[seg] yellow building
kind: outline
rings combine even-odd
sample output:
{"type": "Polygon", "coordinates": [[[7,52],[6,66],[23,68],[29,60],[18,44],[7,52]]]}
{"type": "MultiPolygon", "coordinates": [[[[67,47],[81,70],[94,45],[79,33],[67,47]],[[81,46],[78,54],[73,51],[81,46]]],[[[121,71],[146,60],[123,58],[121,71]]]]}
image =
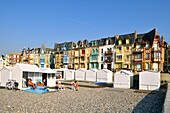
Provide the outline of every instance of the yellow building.
{"type": "Polygon", "coordinates": [[[123,35],[115,35],[117,42],[116,40],[115,53],[115,62],[114,69],[118,70],[124,68],[128,69],[132,69],[132,49],[134,44],[134,40],[137,34],[136,31],[135,33],[123,35]]]}

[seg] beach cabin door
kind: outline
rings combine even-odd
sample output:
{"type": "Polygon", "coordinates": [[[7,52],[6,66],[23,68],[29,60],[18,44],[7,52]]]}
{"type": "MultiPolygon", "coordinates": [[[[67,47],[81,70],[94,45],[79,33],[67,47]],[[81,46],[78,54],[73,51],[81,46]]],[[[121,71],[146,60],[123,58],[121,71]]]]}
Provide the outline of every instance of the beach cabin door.
{"type": "Polygon", "coordinates": [[[47,86],[47,75],[48,74],[44,73],[42,75],[42,81],[45,80],[44,85],[47,86]]]}

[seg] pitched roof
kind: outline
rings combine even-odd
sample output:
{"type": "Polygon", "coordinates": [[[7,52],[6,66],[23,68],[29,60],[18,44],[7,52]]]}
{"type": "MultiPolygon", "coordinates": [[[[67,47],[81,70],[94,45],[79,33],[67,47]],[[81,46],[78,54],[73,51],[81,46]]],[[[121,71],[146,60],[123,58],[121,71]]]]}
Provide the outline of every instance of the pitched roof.
{"type": "Polygon", "coordinates": [[[22,71],[29,72],[41,72],[41,71],[36,65],[24,64],[19,64],[17,63],[14,67],[14,69],[17,65],[22,71]]]}
{"type": "Polygon", "coordinates": [[[41,73],[57,73],[55,71],[49,68],[41,68],[39,69],[43,72],[41,73]]]}
{"type": "Polygon", "coordinates": [[[142,38],[145,42],[147,41],[152,43],[156,34],[157,33],[155,27],[154,29],[144,35],[142,38]]]}

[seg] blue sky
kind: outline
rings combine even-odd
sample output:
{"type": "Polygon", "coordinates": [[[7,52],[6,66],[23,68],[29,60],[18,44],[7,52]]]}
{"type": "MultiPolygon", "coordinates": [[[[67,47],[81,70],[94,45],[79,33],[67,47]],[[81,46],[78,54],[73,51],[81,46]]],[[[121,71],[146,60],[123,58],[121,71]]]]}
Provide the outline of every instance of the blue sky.
{"type": "Polygon", "coordinates": [[[54,43],[59,42],[72,41],[76,42],[80,40],[88,39],[89,41],[95,39],[99,39],[105,37],[114,36],[114,34],[125,34],[134,32],[135,30],[139,33],[147,32],[153,29],[153,28],[157,28],[160,35],[164,35],[165,39],[169,44],[170,40],[170,10],[169,6],[170,2],[169,0],[160,1],[162,0],[0,0],[0,54],[6,54],[12,52],[21,52],[24,47],[29,48],[40,47],[42,43],[45,43],[45,46],[49,48],[54,48],[54,43]]]}

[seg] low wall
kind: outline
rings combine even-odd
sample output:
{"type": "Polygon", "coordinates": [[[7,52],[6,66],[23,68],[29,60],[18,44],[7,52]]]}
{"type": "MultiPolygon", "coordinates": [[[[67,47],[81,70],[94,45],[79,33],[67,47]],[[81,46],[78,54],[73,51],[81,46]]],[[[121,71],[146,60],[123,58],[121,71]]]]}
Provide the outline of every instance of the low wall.
{"type": "Polygon", "coordinates": [[[165,83],[165,81],[169,83],[170,83],[170,75],[167,73],[161,73],[161,81],[164,81],[165,83]]]}
{"type": "Polygon", "coordinates": [[[168,83],[167,88],[167,90],[165,100],[163,107],[163,111],[162,109],[163,113],[170,113],[170,83],[168,83]]]}

